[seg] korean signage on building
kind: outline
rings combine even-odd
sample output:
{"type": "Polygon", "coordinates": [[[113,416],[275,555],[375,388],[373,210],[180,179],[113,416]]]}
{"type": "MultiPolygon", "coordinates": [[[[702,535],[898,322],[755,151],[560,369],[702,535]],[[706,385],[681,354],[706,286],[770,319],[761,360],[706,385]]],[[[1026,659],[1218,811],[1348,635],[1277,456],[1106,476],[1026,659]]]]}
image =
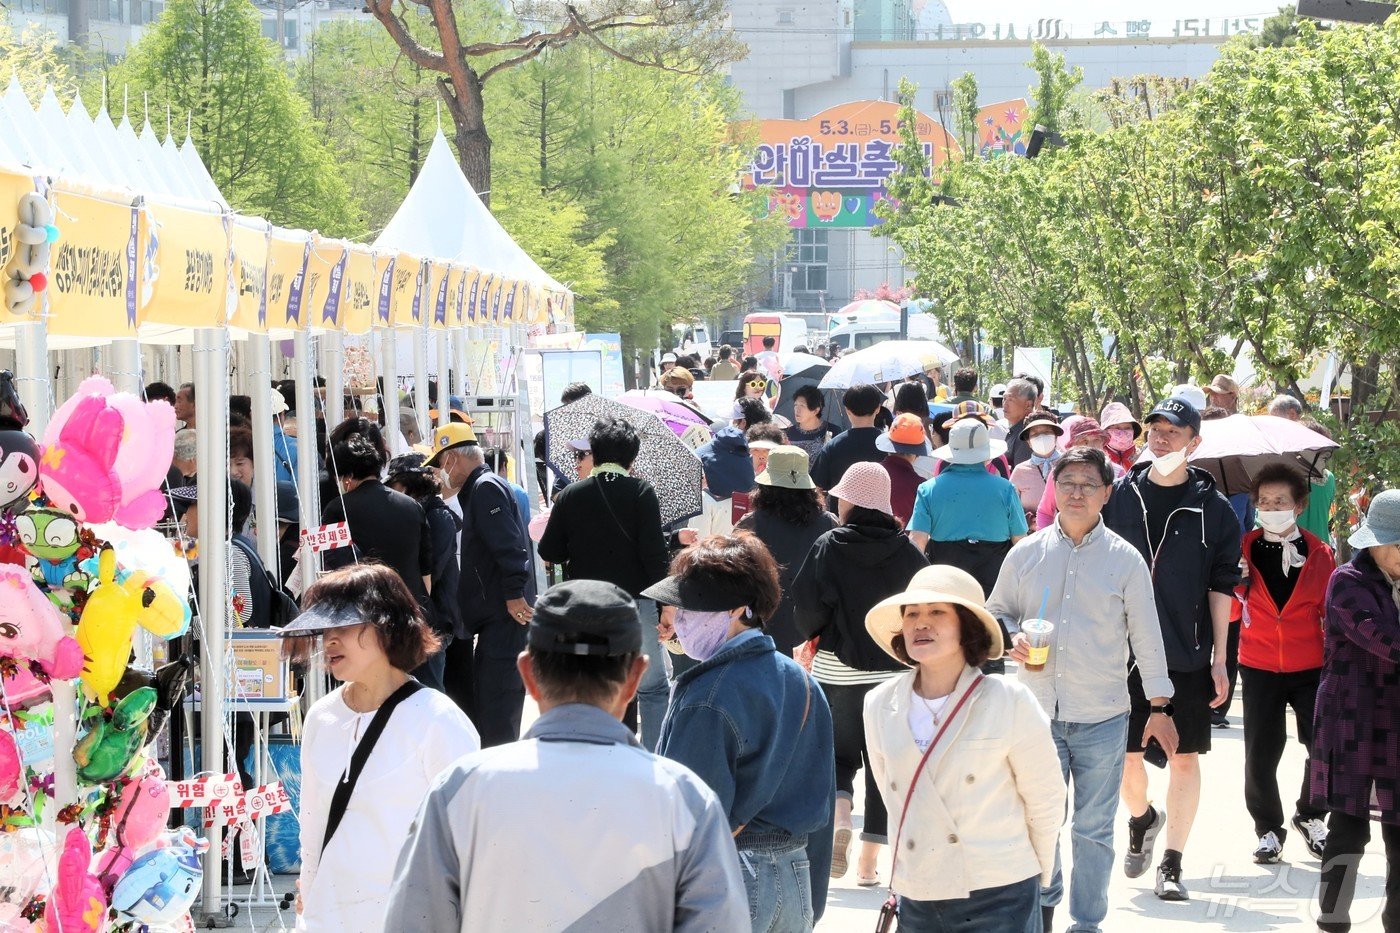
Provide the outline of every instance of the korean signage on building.
{"type": "MultiPolygon", "coordinates": [[[[885,101],[859,101],[833,107],[805,120],[764,120],[758,124],[760,141],[744,182],[746,188],[769,187],[769,210],[783,212],[793,228],[870,227],[881,223],[873,207],[886,197],[887,180],[899,168],[892,154],[899,141],[898,104],[885,101]]],[[[1025,100],[1012,100],[982,108],[978,120],[977,148],[982,156],[1003,153],[1024,154],[1030,128],[1024,125],[1028,107],[1025,100]]],[[[935,118],[916,111],[916,130],[930,165],[935,169],[950,158],[961,158],[962,146],[935,118]]]]}
{"type": "Polygon", "coordinates": [[[1262,29],[1264,16],[1232,17],[1206,17],[1166,20],[1150,18],[1072,23],[1061,18],[1043,18],[1028,22],[979,22],[920,24],[915,26],[913,38],[917,41],[968,41],[972,40],[1021,41],[1029,40],[1048,41],[1075,39],[1119,39],[1226,37],[1243,34],[1258,34],[1262,29]]]}

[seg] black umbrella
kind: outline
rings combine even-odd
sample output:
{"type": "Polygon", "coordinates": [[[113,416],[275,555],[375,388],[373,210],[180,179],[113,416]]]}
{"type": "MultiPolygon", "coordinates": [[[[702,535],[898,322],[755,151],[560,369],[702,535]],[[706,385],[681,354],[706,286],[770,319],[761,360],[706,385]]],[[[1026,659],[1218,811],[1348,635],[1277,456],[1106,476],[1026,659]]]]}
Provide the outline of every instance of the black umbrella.
{"type": "Polygon", "coordinates": [[[820,382],[831,366],[830,362],[814,356],[803,354],[794,354],[784,361],[784,377],[779,385],[780,393],[773,412],[795,424],[796,420],[793,411],[793,404],[797,391],[804,386],[810,385],[817,386],[822,393],[824,404],[822,418],[836,430],[843,431],[850,427],[842,403],[844,389],[820,389],[820,382]]]}

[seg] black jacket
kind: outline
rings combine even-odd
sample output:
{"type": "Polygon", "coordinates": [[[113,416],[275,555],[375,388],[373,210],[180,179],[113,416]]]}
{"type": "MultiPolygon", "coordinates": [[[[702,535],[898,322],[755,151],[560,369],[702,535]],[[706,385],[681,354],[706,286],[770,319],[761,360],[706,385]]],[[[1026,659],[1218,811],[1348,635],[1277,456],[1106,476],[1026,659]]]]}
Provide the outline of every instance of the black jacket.
{"type": "Polygon", "coordinates": [[[846,666],[865,671],[904,670],[905,666],[883,651],[865,630],[865,615],[878,601],[904,591],[917,571],[928,565],[926,559],[901,531],[867,526],[841,526],[820,536],[800,569],[792,586],[797,631],[805,639],[820,635],[819,649],[833,652],[846,666]]]}
{"type": "Polygon", "coordinates": [[[453,634],[460,628],[459,588],[460,572],[458,557],[458,537],[461,527],[461,521],[439,496],[433,495],[422,502],[429,525],[432,556],[431,576],[432,582],[431,599],[434,607],[436,628],[440,633],[453,634]]]}
{"type": "Polygon", "coordinates": [[[794,618],[793,581],[816,541],[835,526],[835,517],[826,511],[817,512],[809,522],[799,525],[783,519],[774,511],[756,510],[746,514],[736,527],[753,534],[767,546],[778,566],[782,598],[772,618],[765,621],[765,629],[773,639],[779,651],[790,656],[792,649],[807,640],[798,634],[794,618]]]}
{"type": "Polygon", "coordinates": [[[1169,669],[1173,671],[1194,671],[1211,665],[1213,634],[1208,595],[1212,591],[1232,596],[1240,580],[1241,530],[1236,514],[1208,471],[1188,466],[1187,490],[1167,521],[1164,537],[1157,554],[1153,555],[1149,540],[1146,505],[1139,489],[1147,483],[1151,462],[1137,464],[1115,483],[1102,517],[1107,527],[1130,542],[1140,552],[1152,572],[1156,605],[1169,669]]]}
{"type": "Polygon", "coordinates": [[[652,485],[641,478],[611,474],[596,474],[567,486],[556,500],[537,550],[541,559],[564,566],[566,580],[589,579],[613,583],[634,597],[667,575],[669,556],[661,527],[659,501],[652,485]]]}
{"type": "Polygon", "coordinates": [[[509,617],[505,604],[508,599],[524,598],[531,601],[535,595],[535,583],[531,568],[529,539],[514,494],[507,482],[481,465],[470,474],[458,496],[463,513],[458,603],[461,615],[458,637],[470,637],[485,623],[496,619],[519,624],[509,617]]]}

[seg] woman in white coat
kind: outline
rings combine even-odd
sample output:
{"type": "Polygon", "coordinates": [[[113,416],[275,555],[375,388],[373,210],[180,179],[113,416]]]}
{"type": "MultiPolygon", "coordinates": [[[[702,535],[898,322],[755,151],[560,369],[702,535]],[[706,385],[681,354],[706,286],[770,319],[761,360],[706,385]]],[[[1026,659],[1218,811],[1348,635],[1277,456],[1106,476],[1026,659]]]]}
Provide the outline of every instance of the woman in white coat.
{"type": "Polygon", "coordinates": [[[365,562],[326,574],[305,593],[304,612],[281,633],[295,653],[305,654],[318,635],[329,672],[343,684],[313,705],[306,717],[302,743],[301,864],[296,930],[330,933],[382,933],[394,869],[414,817],[436,776],[456,759],[480,749],[478,730],[445,694],[417,683],[410,675],[439,644],[416,601],[395,571],[381,564],[365,562]]]}
{"type": "Polygon", "coordinates": [[[906,591],[879,602],[866,616],[867,631],[884,650],[915,670],[879,685],[867,695],[864,713],[871,765],[889,813],[894,845],[891,891],[898,895],[899,933],[1040,933],[1039,888],[1051,879],[1058,831],[1063,818],[1066,791],[1047,717],[1029,690],[1016,680],[979,674],[980,665],[1003,654],[1002,631],[984,607],[983,589],[968,572],[938,564],[917,572],[906,591]]]}

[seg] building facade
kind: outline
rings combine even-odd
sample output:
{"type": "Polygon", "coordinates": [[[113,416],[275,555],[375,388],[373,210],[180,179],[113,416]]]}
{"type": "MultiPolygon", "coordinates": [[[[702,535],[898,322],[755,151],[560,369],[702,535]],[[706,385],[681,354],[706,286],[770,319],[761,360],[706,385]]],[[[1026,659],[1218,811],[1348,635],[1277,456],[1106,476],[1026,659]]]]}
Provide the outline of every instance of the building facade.
{"type": "MultiPolygon", "coordinates": [[[[832,108],[860,101],[893,101],[902,77],[918,85],[916,108],[948,125],[952,81],[967,72],[976,77],[981,105],[1031,98],[1035,76],[1028,66],[1033,40],[1064,56],[1068,65],[1082,67],[1086,92],[1108,86],[1114,79],[1145,75],[1195,79],[1206,75],[1230,35],[1257,32],[1263,24],[1259,17],[1226,17],[1158,22],[1134,20],[1080,24],[1052,18],[1026,23],[954,23],[941,0],[734,0],[733,25],[750,50],[748,57],[732,66],[730,79],[742,93],[746,106],[759,120],[808,120],[832,108]]],[[[803,312],[836,311],[861,289],[873,291],[880,283],[903,284],[910,275],[896,246],[865,228],[813,222],[794,229],[786,254],[775,261],[769,290],[758,299],[761,306],[803,312]]]]}

